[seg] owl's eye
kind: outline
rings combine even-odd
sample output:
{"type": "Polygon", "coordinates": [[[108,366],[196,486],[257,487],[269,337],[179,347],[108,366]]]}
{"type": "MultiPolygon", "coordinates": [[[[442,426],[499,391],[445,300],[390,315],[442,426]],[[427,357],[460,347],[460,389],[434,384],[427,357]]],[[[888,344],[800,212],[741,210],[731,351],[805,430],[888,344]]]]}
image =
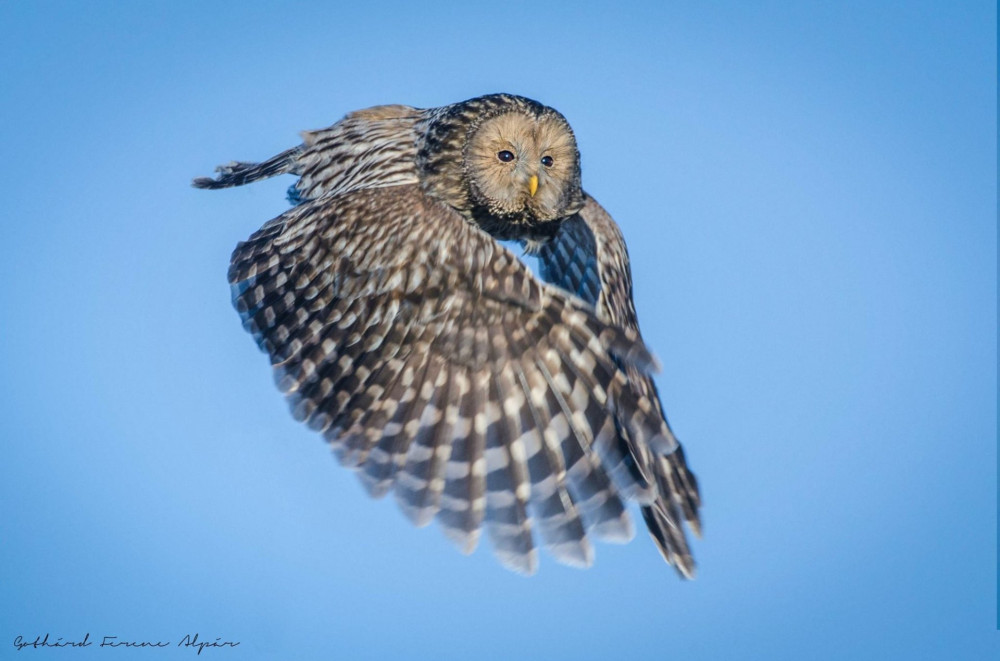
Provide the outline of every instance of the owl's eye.
{"type": "Polygon", "coordinates": [[[512,152],[507,150],[502,151],[498,152],[497,156],[500,161],[505,162],[510,162],[514,160],[515,156],[512,152]]]}
{"type": "Polygon", "coordinates": [[[541,162],[543,166],[547,167],[551,167],[553,164],[553,158],[550,156],[546,155],[541,158],[541,162]]]}

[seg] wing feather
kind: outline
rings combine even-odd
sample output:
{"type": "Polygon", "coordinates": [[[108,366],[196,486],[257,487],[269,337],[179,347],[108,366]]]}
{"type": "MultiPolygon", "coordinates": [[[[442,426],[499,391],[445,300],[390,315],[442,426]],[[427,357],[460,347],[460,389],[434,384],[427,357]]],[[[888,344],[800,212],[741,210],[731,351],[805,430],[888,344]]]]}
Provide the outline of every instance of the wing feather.
{"type": "Polygon", "coordinates": [[[668,445],[659,409],[646,405],[626,374],[643,374],[656,363],[635,335],[601,319],[587,303],[538,281],[516,256],[413,185],[398,185],[320,196],[285,212],[236,248],[230,270],[235,305],[248,329],[269,356],[295,417],[323,434],[344,464],[355,469],[372,496],[382,496],[392,488],[403,511],[420,526],[434,518],[465,553],[473,551],[484,523],[504,565],[529,574],[538,566],[532,526],[555,557],[566,564],[588,566],[594,557],[586,533],[615,540],[629,539],[633,531],[611,474],[636,482],[624,454],[616,463],[606,461],[616,419],[643,443],[668,445]]]}
{"type": "Polygon", "coordinates": [[[445,469],[452,450],[451,434],[458,415],[458,409],[454,402],[457,396],[453,368],[446,363],[440,372],[433,397],[428,405],[431,412],[427,424],[423,425],[410,446],[404,468],[395,485],[397,501],[404,512],[417,526],[427,525],[438,512],[445,481],[445,469]]]}
{"type": "Polygon", "coordinates": [[[525,431],[521,423],[517,403],[510,392],[505,392],[502,382],[509,369],[503,369],[492,376],[489,385],[489,401],[486,408],[487,433],[486,438],[486,515],[487,529],[496,554],[502,564],[517,572],[530,575],[536,571],[538,562],[528,510],[528,503],[532,493],[532,486],[528,476],[527,453],[532,449],[525,443],[525,431]]]}
{"type": "MultiPolygon", "coordinates": [[[[654,384],[646,371],[637,368],[636,361],[624,360],[617,354],[616,359],[628,382],[628,387],[622,388],[613,426],[602,426],[595,442],[595,449],[622,492],[643,504],[642,513],[652,536],[665,559],[687,578],[694,575],[695,567],[682,524],[685,520],[696,534],[700,534],[700,497],[695,476],[688,470],[684,454],[667,423],[654,384]],[[649,419],[663,421],[658,436],[652,440],[642,426],[649,419]]],[[[588,195],[582,210],[564,223],[554,238],[539,249],[542,278],[593,305],[598,320],[621,330],[629,340],[639,340],[640,334],[632,297],[632,284],[627,250],[619,228],[603,208],[588,195]]]]}

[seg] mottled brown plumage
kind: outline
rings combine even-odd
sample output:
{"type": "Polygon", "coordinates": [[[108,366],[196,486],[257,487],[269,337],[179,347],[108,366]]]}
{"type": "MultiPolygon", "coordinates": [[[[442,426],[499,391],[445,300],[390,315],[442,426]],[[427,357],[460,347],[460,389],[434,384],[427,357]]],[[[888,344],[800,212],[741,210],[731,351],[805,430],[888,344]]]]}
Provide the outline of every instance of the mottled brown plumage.
{"type": "Polygon", "coordinates": [[[194,186],[220,189],[287,172],[300,177],[288,195],[297,205],[266,224],[233,252],[229,277],[244,325],[271,359],[279,388],[286,394],[294,416],[325,436],[343,464],[354,469],[374,497],[393,491],[403,511],[418,526],[437,518],[448,536],[469,553],[484,526],[503,565],[528,574],[537,569],[536,535],[558,560],[574,566],[590,566],[594,554],[588,536],[626,542],[634,533],[621,497],[635,499],[665,559],[689,577],[695,569],[681,521],[699,530],[697,484],[664,417],[649,371],[655,364],[639,337],[625,245],[614,221],[581,189],[579,153],[570,126],[557,111],[520,96],[491,95],[436,109],[381,106],[351,113],[328,129],[303,133],[304,143],[262,163],[233,163],[221,168],[218,179],[195,179],[194,186]],[[496,239],[517,239],[539,254],[545,285],[496,239]]]}

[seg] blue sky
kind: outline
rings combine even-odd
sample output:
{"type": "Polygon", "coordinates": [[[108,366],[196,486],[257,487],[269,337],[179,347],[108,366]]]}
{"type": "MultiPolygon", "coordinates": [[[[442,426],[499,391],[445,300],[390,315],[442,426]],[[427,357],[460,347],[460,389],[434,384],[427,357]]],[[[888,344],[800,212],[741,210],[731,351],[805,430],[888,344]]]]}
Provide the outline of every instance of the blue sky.
{"type": "MultiPolygon", "coordinates": [[[[983,659],[997,656],[997,59],[995,4],[984,2],[550,4],[294,3],[23,3],[0,4],[0,170],[5,187],[0,404],[0,644],[4,658],[107,658],[109,649],[12,651],[16,635],[178,642],[186,633],[241,642],[236,649],[205,650],[207,658],[370,658],[983,659]],[[497,90],[529,95],[564,112],[579,136],[585,187],[616,217],[629,243],[643,333],[665,366],[657,381],[670,419],[703,486],[705,539],[694,544],[700,577],[686,584],[664,565],[644,532],[627,546],[598,545],[596,566],[582,573],[543,557],[540,574],[528,580],[502,570],[485,546],[468,558],[456,553],[437,528],[413,529],[391,502],[370,501],[315,436],[291,420],[258,351],[231,308],[225,270],[234,244],[285,208],[286,178],[228,191],[197,191],[188,182],[225,161],[261,159],[297,143],[297,131],[329,125],[350,110],[383,103],[437,106],[497,90]]],[[[191,649],[113,650],[121,658],[185,658],[191,649]]]]}

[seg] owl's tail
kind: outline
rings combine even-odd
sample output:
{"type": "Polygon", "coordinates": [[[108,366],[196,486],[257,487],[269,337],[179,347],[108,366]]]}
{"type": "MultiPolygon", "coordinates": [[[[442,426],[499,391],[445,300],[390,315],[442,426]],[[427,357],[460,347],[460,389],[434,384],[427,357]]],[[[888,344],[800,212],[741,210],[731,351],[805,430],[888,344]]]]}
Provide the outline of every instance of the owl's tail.
{"type": "Polygon", "coordinates": [[[215,168],[219,174],[216,178],[200,177],[193,180],[192,185],[197,188],[208,189],[215,189],[239,186],[259,180],[286,173],[298,174],[297,169],[298,157],[303,151],[302,146],[297,146],[281,153],[261,163],[239,162],[234,161],[215,168]]]}

